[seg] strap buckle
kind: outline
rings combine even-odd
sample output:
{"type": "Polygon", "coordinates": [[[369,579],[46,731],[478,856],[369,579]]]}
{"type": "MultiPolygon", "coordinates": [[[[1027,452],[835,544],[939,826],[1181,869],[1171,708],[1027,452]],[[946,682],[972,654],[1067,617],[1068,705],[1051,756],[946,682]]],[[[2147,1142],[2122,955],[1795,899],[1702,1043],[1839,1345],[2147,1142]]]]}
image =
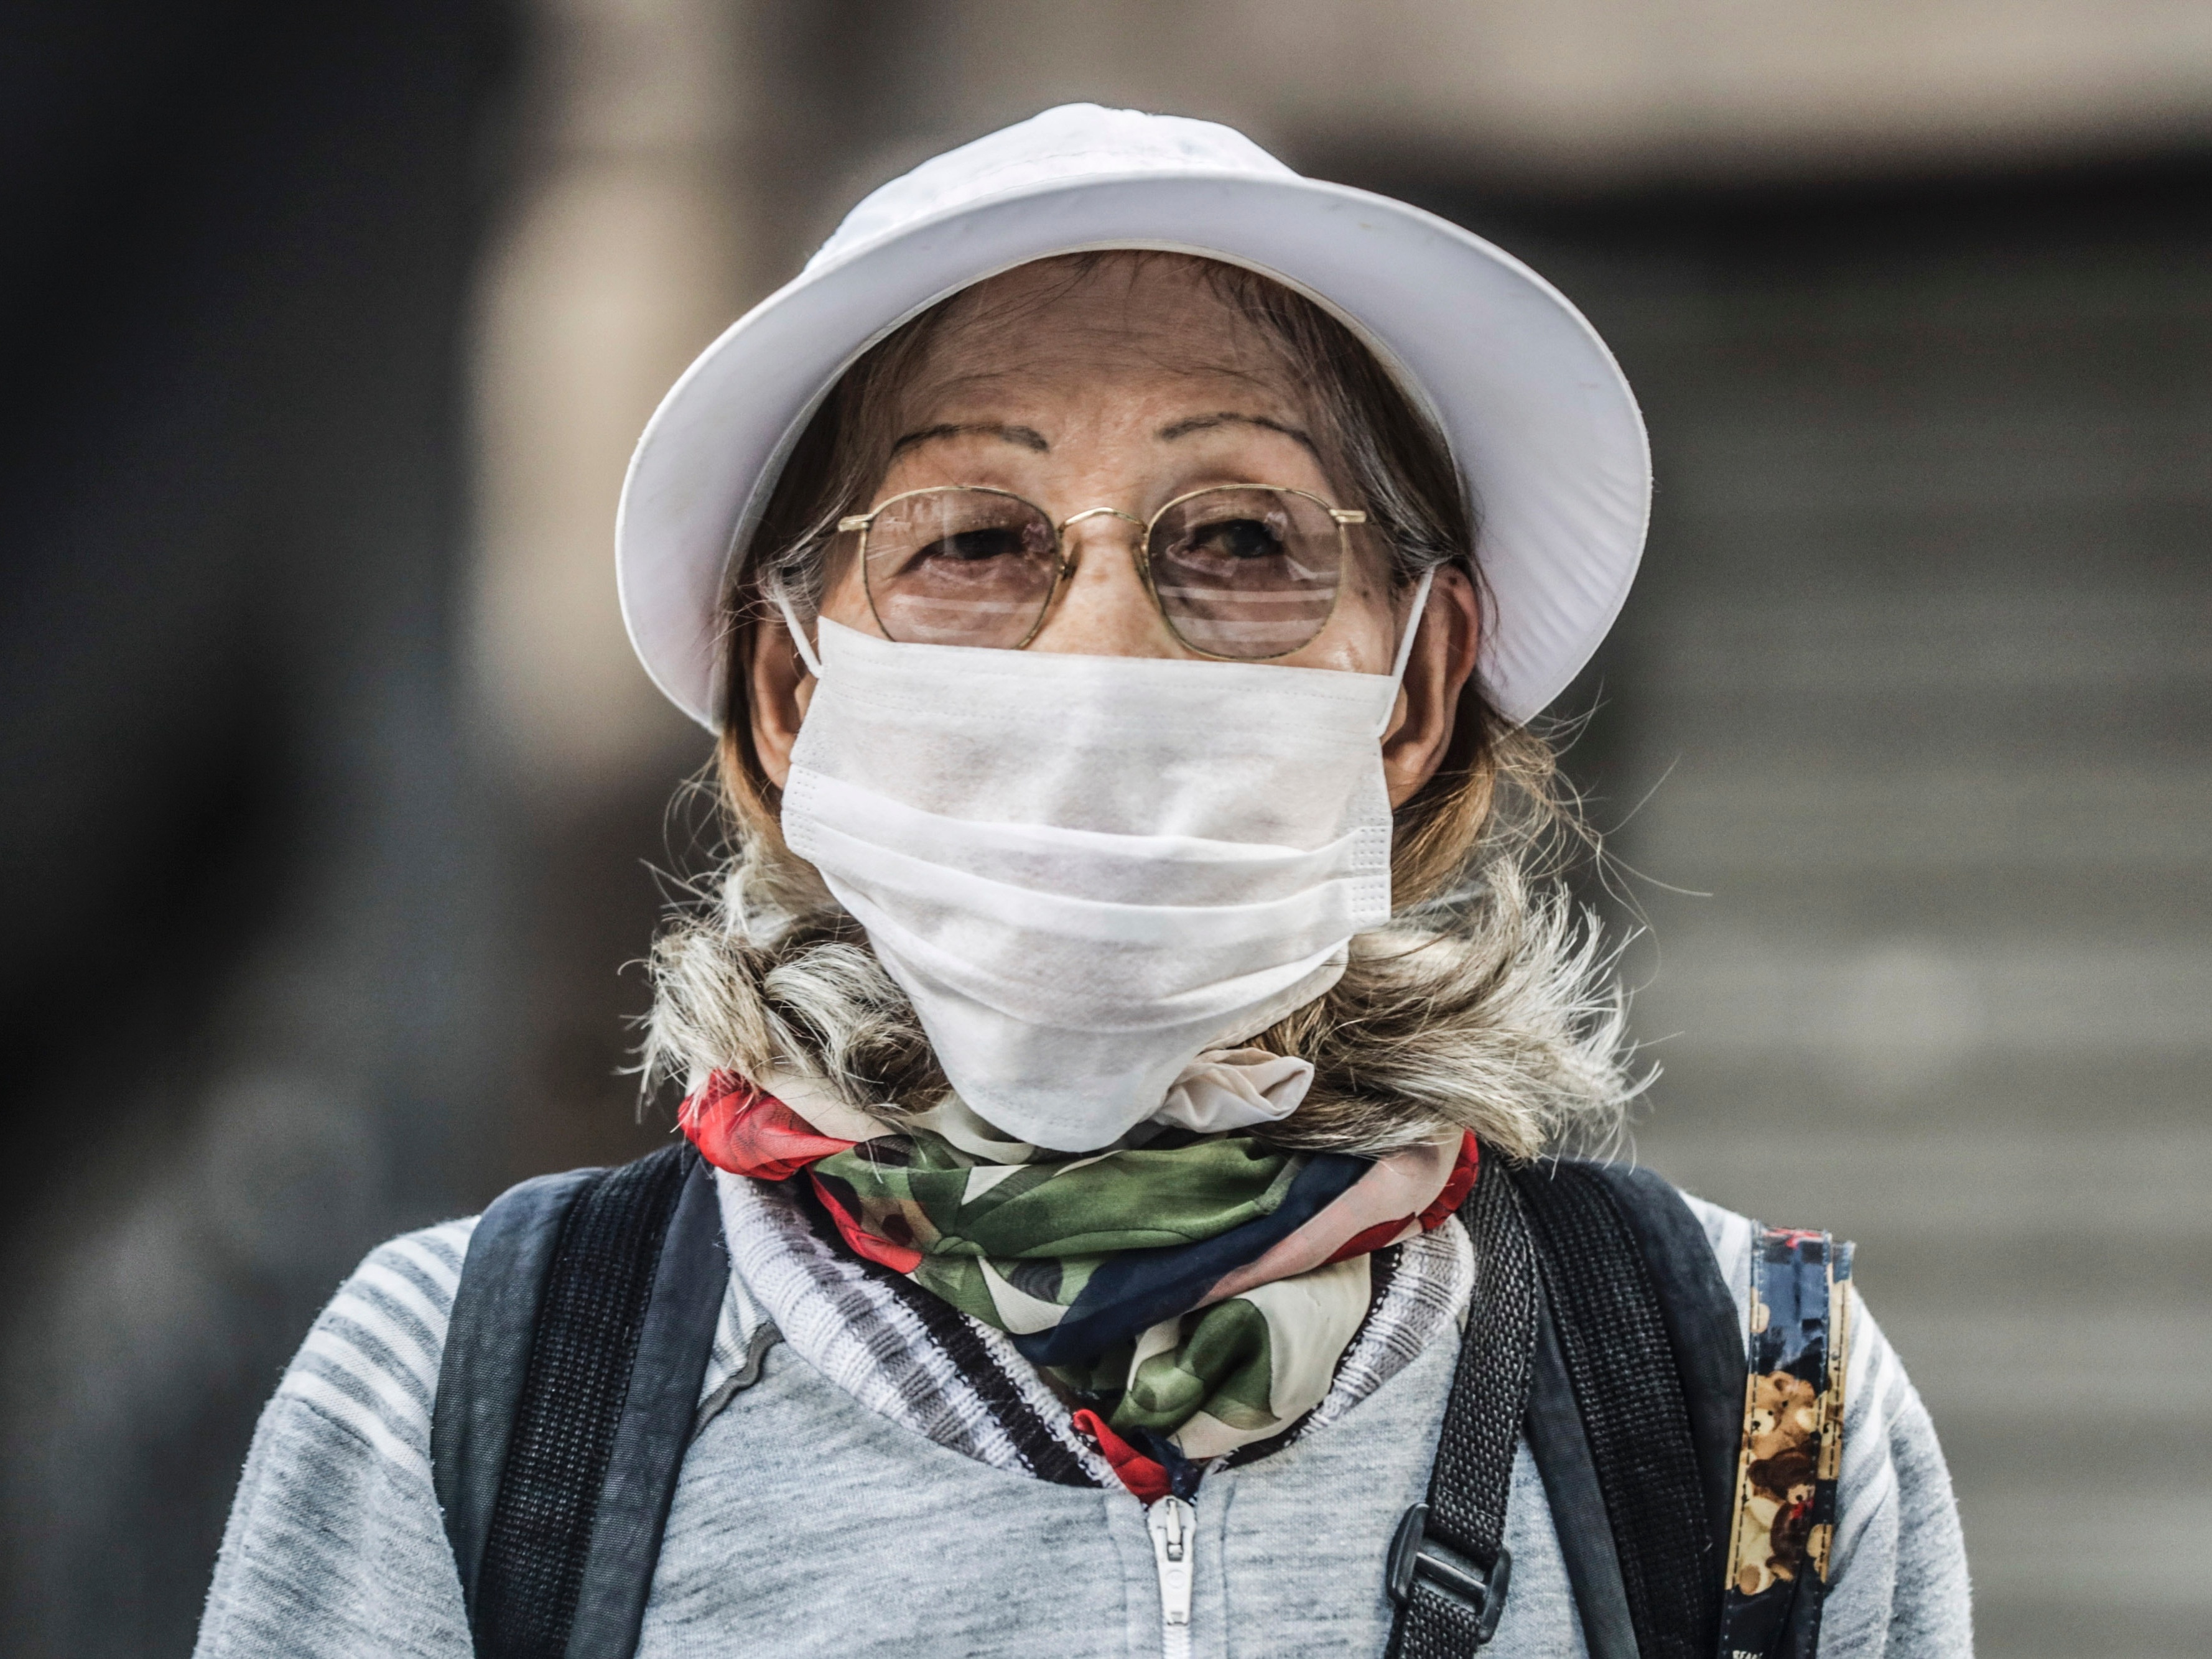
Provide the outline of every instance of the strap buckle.
{"type": "Polygon", "coordinates": [[[1467,1607],[1476,1617],[1476,1644],[1486,1644],[1494,1634],[1501,1617],[1510,1583],[1510,1553],[1501,1545],[1495,1563],[1486,1572],[1469,1558],[1427,1535],[1428,1504],[1417,1503],[1404,1512],[1389,1551],[1386,1583],[1391,1600],[1402,1608],[1411,1601],[1417,1579],[1425,1580],[1441,1593],[1467,1607]]]}

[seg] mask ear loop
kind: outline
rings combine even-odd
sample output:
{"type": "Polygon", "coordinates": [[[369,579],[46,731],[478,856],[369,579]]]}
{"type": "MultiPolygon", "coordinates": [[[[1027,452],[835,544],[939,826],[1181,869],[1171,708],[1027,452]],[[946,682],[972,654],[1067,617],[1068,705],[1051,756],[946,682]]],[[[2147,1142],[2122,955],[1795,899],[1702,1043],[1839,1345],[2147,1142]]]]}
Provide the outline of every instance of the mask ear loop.
{"type": "Polygon", "coordinates": [[[823,678],[823,667],[815,648],[801,626],[787,596],[779,589],[774,597],[798,653],[811,674],[818,681],[823,678]]]}
{"type": "Polygon", "coordinates": [[[1376,728],[1377,738],[1388,730],[1395,708],[1395,696],[1401,685],[1413,647],[1423,620],[1435,573],[1435,567],[1425,570],[1419,578],[1404,633],[1398,644],[1390,678],[1392,696],[1376,728]]]}

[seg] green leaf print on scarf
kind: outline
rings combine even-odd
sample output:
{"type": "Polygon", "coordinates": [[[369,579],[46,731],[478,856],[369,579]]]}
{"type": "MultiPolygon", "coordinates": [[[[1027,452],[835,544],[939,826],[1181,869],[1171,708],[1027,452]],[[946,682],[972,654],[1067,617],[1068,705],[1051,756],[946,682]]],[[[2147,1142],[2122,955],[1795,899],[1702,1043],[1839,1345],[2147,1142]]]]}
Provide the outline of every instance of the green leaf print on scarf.
{"type": "Polygon", "coordinates": [[[816,1171],[851,1188],[868,1231],[932,1256],[1069,1260],[1196,1243],[1274,1212],[1297,1173],[1299,1159],[1242,1136],[1194,1139],[1180,1146],[1124,1150],[1067,1161],[1008,1165],[983,1163],[934,1136],[917,1133],[865,1143],[819,1161],[816,1171]]]}
{"type": "Polygon", "coordinates": [[[1274,1425],[1270,1406],[1273,1372],[1268,1320],[1245,1298],[1235,1297],[1184,1318],[1177,1345],[1139,1362],[1109,1420],[1115,1430],[1126,1435],[1139,1429],[1171,1435],[1201,1410],[1235,1428],[1268,1430],[1274,1425]]]}

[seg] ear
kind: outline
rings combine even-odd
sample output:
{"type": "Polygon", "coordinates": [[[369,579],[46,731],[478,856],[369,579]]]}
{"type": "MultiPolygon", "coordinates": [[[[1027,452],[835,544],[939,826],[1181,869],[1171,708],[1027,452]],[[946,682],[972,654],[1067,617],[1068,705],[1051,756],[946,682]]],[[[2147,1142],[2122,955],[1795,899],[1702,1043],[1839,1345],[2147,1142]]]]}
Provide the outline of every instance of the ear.
{"type": "Polygon", "coordinates": [[[1407,619],[1407,626],[1418,627],[1390,725],[1382,739],[1382,762],[1389,797],[1394,810],[1413,797],[1432,777],[1449,750],[1462,695],[1475,668],[1480,626],[1479,599],[1467,571],[1455,566],[1437,570],[1422,616],[1407,619]]]}
{"type": "Polygon", "coordinates": [[[755,616],[747,623],[741,652],[742,671],[746,677],[750,738],[761,773],[779,789],[786,786],[791,755],[816,682],[793,642],[787,626],[781,615],[755,616]]]}

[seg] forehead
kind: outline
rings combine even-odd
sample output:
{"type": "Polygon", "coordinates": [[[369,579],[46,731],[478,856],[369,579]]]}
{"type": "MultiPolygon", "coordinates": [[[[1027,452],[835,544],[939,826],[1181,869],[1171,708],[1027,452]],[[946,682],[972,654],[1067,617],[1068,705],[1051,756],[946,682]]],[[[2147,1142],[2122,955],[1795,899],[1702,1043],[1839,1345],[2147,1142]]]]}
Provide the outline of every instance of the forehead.
{"type": "Polygon", "coordinates": [[[1132,252],[1054,258],[1026,264],[977,284],[951,301],[932,332],[908,388],[910,398],[931,402],[992,384],[1048,389],[1071,378],[1234,380],[1255,390],[1289,399],[1297,383],[1276,340],[1241,310],[1201,259],[1181,255],[1132,252]]]}

